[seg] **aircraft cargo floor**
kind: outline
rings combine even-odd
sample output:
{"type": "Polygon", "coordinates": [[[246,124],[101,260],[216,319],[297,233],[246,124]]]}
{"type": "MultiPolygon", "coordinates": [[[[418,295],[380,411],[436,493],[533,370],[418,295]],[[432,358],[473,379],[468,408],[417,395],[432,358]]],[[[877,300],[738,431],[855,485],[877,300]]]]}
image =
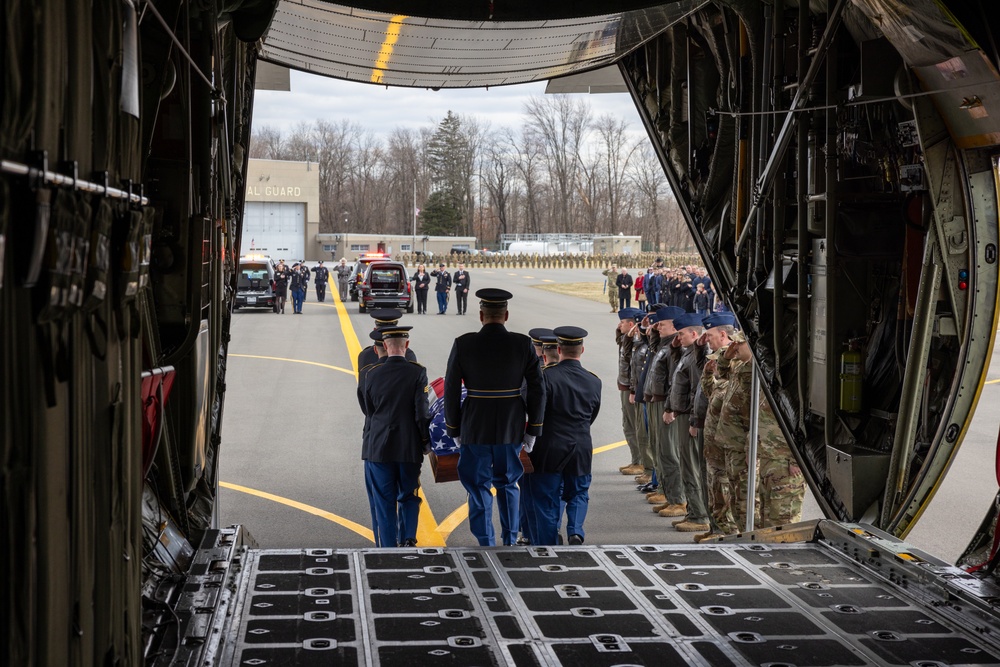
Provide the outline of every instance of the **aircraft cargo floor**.
{"type": "Polygon", "coordinates": [[[174,601],[177,622],[183,627],[181,651],[161,650],[162,664],[271,665],[456,665],[566,665],[596,667],[616,665],[900,665],[919,666],[1000,664],[1000,626],[992,606],[1000,600],[994,587],[869,527],[822,522],[762,538],[783,540],[806,534],[808,543],[745,542],[698,545],[466,548],[268,550],[242,546],[239,527],[209,533],[174,601]]]}

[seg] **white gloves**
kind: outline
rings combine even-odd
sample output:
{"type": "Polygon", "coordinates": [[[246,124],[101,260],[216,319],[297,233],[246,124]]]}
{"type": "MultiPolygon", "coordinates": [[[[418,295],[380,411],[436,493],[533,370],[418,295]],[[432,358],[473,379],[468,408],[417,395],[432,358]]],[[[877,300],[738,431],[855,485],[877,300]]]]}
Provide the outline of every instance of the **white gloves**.
{"type": "Polygon", "coordinates": [[[536,436],[527,434],[523,436],[522,444],[523,448],[527,453],[531,453],[534,446],[536,440],[536,436]]]}
{"type": "Polygon", "coordinates": [[[461,447],[460,437],[456,436],[452,438],[452,439],[457,447],[461,447]]]}

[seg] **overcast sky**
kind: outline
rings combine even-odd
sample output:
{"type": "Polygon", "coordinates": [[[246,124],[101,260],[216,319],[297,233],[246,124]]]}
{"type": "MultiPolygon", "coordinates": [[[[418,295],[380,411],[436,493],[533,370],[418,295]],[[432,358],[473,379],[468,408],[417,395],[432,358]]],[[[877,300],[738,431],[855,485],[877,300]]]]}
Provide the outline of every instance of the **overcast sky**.
{"type": "MultiPolygon", "coordinates": [[[[485,89],[451,90],[434,91],[408,88],[387,88],[383,86],[340,81],[300,72],[291,71],[291,92],[256,91],[253,122],[256,129],[265,125],[281,129],[283,134],[300,122],[313,122],[319,118],[334,122],[348,117],[378,135],[386,134],[396,127],[420,128],[436,126],[449,110],[464,115],[474,115],[487,122],[494,128],[520,126],[524,103],[531,95],[544,95],[545,82],[485,89]]],[[[637,139],[645,134],[631,98],[626,93],[586,95],[595,119],[606,112],[625,118],[637,139]]]]}

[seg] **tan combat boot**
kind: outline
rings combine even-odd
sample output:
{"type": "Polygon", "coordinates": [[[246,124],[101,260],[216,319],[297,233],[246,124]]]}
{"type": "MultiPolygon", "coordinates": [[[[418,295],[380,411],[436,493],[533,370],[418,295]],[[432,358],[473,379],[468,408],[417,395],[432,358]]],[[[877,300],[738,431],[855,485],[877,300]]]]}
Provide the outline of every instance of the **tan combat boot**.
{"type": "Polygon", "coordinates": [[[668,504],[668,506],[657,513],[663,517],[685,517],[687,511],[686,504],[668,504]]]}
{"type": "Polygon", "coordinates": [[[657,505],[666,502],[666,497],[661,493],[657,493],[652,494],[654,495],[647,496],[647,502],[652,505],[657,505]]]}

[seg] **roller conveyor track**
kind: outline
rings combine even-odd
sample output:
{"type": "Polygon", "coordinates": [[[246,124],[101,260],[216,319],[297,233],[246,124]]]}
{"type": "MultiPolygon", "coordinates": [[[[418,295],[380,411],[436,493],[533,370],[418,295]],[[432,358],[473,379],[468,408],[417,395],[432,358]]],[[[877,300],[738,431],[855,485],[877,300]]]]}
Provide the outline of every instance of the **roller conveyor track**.
{"type": "Polygon", "coordinates": [[[742,542],[707,545],[374,549],[257,549],[240,546],[239,528],[210,532],[176,598],[175,609],[183,630],[182,651],[199,660],[188,664],[245,665],[584,665],[594,667],[617,665],[907,665],[916,666],[1000,664],[1000,626],[992,606],[1000,600],[996,588],[868,527],[823,522],[798,531],[812,538],[805,543],[742,542]]]}

